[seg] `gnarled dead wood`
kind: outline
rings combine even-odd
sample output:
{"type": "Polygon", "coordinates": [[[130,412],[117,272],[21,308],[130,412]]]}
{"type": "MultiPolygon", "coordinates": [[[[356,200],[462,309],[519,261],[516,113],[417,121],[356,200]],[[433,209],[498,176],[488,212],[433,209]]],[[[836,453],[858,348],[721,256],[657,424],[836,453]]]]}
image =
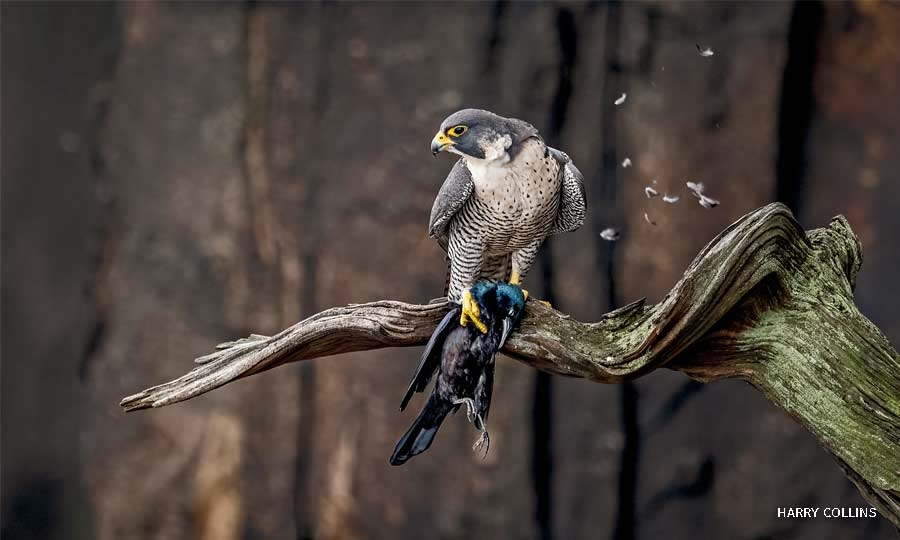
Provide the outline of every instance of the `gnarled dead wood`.
{"type": "MultiPolygon", "coordinates": [[[[900,528],[900,357],[882,333],[854,306],[853,289],[862,260],[861,246],[844,217],[835,217],[827,228],[804,232],[784,205],[772,203],[741,218],[716,237],[698,255],[679,282],[659,304],[648,306],[641,300],[604,315],[597,323],[582,323],[541,304],[530,301],[520,327],[507,342],[504,352],[527,364],[549,372],[612,384],[665,366],[704,382],[727,377],[744,378],[809,429],[835,458],[866,499],[900,528]]],[[[158,407],[189,399],[227,383],[290,362],[360,350],[424,344],[448,308],[446,303],[416,305],[393,301],[382,301],[325,310],[271,337],[257,335],[218,346],[218,351],[196,360],[200,364],[184,376],[125,398],[121,404],[126,410],[158,407]]]]}

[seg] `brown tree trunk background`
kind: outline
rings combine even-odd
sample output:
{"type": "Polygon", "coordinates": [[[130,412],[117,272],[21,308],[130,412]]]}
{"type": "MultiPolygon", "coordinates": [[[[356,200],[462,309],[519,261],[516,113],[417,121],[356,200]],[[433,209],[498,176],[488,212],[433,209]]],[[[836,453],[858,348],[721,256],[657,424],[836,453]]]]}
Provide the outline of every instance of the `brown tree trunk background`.
{"type": "MultiPolygon", "coordinates": [[[[735,537],[740,538],[892,538],[886,520],[778,520],[778,506],[867,506],[834,462],[802,427],[743,383],[725,381],[706,387],[664,370],[635,382],[632,393],[620,399],[616,387],[553,378],[550,491],[535,493],[533,370],[503,358],[498,369],[490,455],[483,462],[468,450],[473,434],[462,421],[449,421],[426,458],[392,469],[386,458],[413,416],[395,410],[418,353],[414,350],[375,351],[281,368],[177,406],[127,417],[118,408],[119,397],[183,373],[192,358],[237,335],[274,332],[327,306],[385,298],[422,302],[439,295],[444,277],[443,253],[423,232],[431,202],[451,162],[428,157],[427,143],[447,111],[473,105],[529,120],[545,132],[558,123],[555,143],[572,155],[587,178],[591,224],[552,241],[550,261],[556,305],[581,320],[596,320],[614,301],[661,300],[700,248],[731,221],[774,198],[784,199],[807,229],[843,212],[860,236],[866,260],[857,279],[856,302],[893,343],[900,343],[900,286],[894,278],[900,261],[899,157],[900,9],[887,3],[847,3],[519,4],[515,3],[279,4],[243,3],[3,4],[2,534],[18,538],[342,538],[435,537],[537,538],[541,529],[561,538],[735,537]],[[697,206],[683,188],[685,180],[703,181],[722,205],[711,211],[697,206]],[[673,207],[644,197],[643,187],[653,180],[683,200],[673,207]],[[607,225],[623,228],[623,239],[613,247],[596,237],[607,225]],[[634,468],[634,497],[621,497],[622,467],[634,468]],[[566,76],[573,83],[562,123],[556,115],[566,76]],[[628,92],[626,105],[612,108],[606,97],[628,92]],[[633,407],[635,423],[620,424],[622,406],[633,407]],[[709,60],[696,54],[697,42],[716,51],[709,60]],[[539,497],[552,511],[535,518],[539,497]],[[629,512],[634,524],[613,528],[629,512]],[[616,167],[627,156],[635,166],[616,167]]],[[[540,269],[528,285],[540,297],[540,269]]]]}

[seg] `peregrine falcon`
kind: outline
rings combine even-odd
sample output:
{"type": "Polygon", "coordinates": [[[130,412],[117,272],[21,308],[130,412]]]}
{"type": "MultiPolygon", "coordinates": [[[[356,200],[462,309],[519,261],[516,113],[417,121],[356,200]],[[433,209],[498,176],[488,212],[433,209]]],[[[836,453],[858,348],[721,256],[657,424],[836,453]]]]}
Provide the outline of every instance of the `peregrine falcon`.
{"type": "Polygon", "coordinates": [[[484,334],[477,329],[460,326],[454,322],[461,308],[457,306],[447,314],[431,336],[399,409],[404,410],[413,394],[425,390],[436,371],[437,379],[431,394],[423,409],[410,428],[397,444],[390,460],[391,465],[400,465],[429,447],[446,415],[465,404],[469,419],[482,434],[473,448],[483,447],[486,454],[490,442],[486,425],[491,402],[496,353],[502,348],[512,328],[516,325],[524,310],[525,296],[519,287],[505,283],[480,281],[472,287],[472,296],[490,330],[484,334]]]}
{"type": "Polygon", "coordinates": [[[470,289],[478,279],[506,280],[517,285],[525,278],[543,241],[552,234],[575,230],[583,224],[586,211],[586,200],[582,175],[565,153],[546,146],[536,128],[524,121],[500,116],[485,110],[463,109],[445,118],[430,147],[434,156],[443,151],[460,155],[435,199],[429,223],[429,236],[436,239],[449,257],[449,270],[446,291],[449,300],[462,304],[460,322],[464,327],[470,320],[484,333],[488,328],[480,319],[477,304],[472,301],[470,289]]]}

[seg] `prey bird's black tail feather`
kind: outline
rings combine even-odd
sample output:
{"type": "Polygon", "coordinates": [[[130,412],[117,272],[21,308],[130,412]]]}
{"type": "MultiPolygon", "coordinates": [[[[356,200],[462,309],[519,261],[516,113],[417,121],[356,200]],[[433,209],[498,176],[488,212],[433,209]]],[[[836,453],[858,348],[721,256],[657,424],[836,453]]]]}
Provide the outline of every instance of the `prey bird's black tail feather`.
{"type": "Polygon", "coordinates": [[[403,411],[414,393],[424,391],[441,361],[442,347],[447,333],[455,327],[450,323],[459,319],[461,307],[456,306],[446,314],[433,333],[428,342],[400,406],[400,410],[403,411]]]}
{"type": "Polygon", "coordinates": [[[405,435],[398,442],[390,459],[390,464],[395,466],[403,464],[412,457],[421,453],[428,449],[432,443],[441,424],[448,413],[454,408],[454,404],[447,402],[436,395],[432,394],[425,406],[405,435]]]}

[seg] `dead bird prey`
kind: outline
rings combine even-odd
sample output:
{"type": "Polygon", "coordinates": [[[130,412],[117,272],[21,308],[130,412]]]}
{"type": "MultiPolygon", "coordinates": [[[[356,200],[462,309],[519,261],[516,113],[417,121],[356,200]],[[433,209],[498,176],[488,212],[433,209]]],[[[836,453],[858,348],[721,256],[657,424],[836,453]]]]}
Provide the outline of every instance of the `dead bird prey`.
{"type": "Polygon", "coordinates": [[[482,434],[472,449],[483,447],[486,456],[490,442],[486,426],[491,400],[496,353],[503,347],[507,337],[524,312],[525,296],[520,286],[479,280],[471,289],[472,296],[488,329],[486,333],[471,325],[463,326],[456,324],[461,309],[458,305],[446,315],[431,336],[399,409],[404,410],[413,394],[424,391],[436,369],[437,377],[432,393],[418,417],[397,444],[390,459],[391,465],[401,465],[414,456],[423,452],[429,448],[443,420],[450,411],[455,412],[462,405],[466,405],[468,418],[482,434]]]}

